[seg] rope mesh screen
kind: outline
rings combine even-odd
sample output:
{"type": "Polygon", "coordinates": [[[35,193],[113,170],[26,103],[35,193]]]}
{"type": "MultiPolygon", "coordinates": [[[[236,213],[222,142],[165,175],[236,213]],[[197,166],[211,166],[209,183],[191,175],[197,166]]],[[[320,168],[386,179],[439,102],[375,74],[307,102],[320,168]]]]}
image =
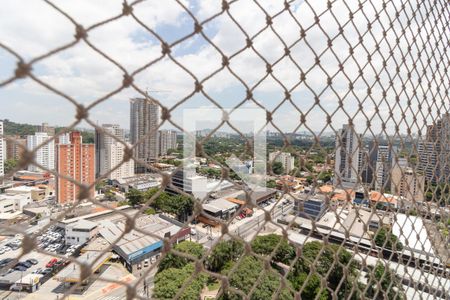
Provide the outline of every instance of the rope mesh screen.
{"type": "MultiPolygon", "coordinates": [[[[35,251],[68,260],[78,266],[80,279],[66,288],[59,298],[67,298],[90,279],[124,286],[122,299],[209,299],[207,290],[217,290],[210,298],[229,299],[450,299],[449,265],[450,125],[449,77],[450,6],[448,1],[391,0],[371,1],[273,1],[251,0],[217,1],[124,1],[115,14],[103,15],[101,20],[88,23],[73,14],[66,2],[42,1],[51,12],[67,22],[66,43],[45,46],[46,51],[38,55],[0,37],[0,50],[17,64],[11,74],[0,79],[0,92],[24,81],[40,87],[74,109],[73,122],[34,149],[28,149],[14,137],[4,134],[5,143],[16,143],[22,150],[17,165],[2,176],[5,181],[18,171],[33,165],[79,187],[77,201],[65,205],[61,213],[33,235],[7,224],[1,227],[24,234],[19,259],[35,251]],[[160,236],[140,225],[141,219],[168,189],[192,200],[192,211],[178,216],[182,230],[204,217],[214,223],[215,227],[205,227],[207,241],[198,253],[186,251],[169,237],[164,237],[157,260],[130,282],[94,274],[102,254],[88,264],[38,247],[37,237],[75,211],[78,204],[88,202],[111,211],[125,220],[123,230],[102,253],[110,253],[131,231],[159,241],[160,236]],[[137,155],[141,145],[167,125],[192,138],[181,117],[182,110],[208,106],[223,113],[207,133],[198,137],[194,145],[196,155],[220,167],[220,181],[232,183],[233,189],[245,192],[238,209],[227,218],[213,216],[205,208],[212,196],[197,197],[173,184],[173,176],[184,169],[182,164],[170,173],[163,171],[145,156],[137,155]],[[273,206],[262,205],[244,182],[231,176],[233,170],[207,147],[224,128],[232,132],[242,147],[241,160],[252,156],[254,142],[247,129],[232,121],[233,112],[249,108],[263,110],[268,129],[267,144],[278,140],[276,156],[267,155],[267,181],[274,182],[278,189],[273,206]],[[35,161],[37,151],[81,125],[91,127],[123,145],[123,160],[88,186],[35,161]],[[161,186],[136,209],[140,213],[130,214],[92,196],[91,190],[129,160],[161,178],[161,186]],[[80,101],[76,89],[69,92],[53,76],[41,76],[40,69],[58,67],[59,58],[79,46],[87,56],[93,55],[107,67],[106,79],[114,78],[107,91],[93,92],[89,102],[80,101]],[[153,129],[130,144],[100,126],[94,116],[116,98],[125,96],[129,98],[141,98],[158,106],[160,113],[153,129]],[[119,30],[122,26],[134,26],[139,32],[138,42],[149,50],[140,57],[128,57],[125,49],[104,48],[105,32],[119,30]],[[185,25],[176,27],[169,33],[154,25],[171,11],[185,25]],[[295,162],[293,170],[274,170],[284,152],[290,152],[295,162]],[[149,82],[159,87],[167,83],[171,94],[147,92],[149,82]],[[254,211],[247,227],[238,224],[249,209],[254,211]],[[161,271],[175,259],[181,264],[172,273],[161,271]],[[318,211],[320,216],[315,218],[307,209],[318,211]],[[302,185],[302,193],[292,187],[302,185]],[[310,137],[306,143],[301,135],[310,137]]],[[[90,92],[87,82],[78,88],[90,92]]],[[[198,121],[207,118],[199,114],[198,121]]]]}

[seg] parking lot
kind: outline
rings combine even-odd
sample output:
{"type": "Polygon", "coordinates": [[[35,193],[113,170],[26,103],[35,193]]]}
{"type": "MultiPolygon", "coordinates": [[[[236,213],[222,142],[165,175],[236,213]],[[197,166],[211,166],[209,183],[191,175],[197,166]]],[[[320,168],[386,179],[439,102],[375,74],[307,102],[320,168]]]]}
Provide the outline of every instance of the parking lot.
{"type": "MultiPolygon", "coordinates": [[[[25,255],[17,260],[21,253],[22,235],[17,235],[3,241],[0,247],[0,289],[5,290],[14,290],[21,289],[15,283],[30,274],[39,274],[36,276],[40,277],[41,282],[47,280],[55,273],[62,269],[66,265],[67,261],[53,256],[51,254],[47,254],[34,251],[25,255]]],[[[44,233],[37,237],[38,248],[50,253],[56,253],[68,257],[77,254],[81,245],[65,245],[63,229],[52,226],[44,233]]]]}

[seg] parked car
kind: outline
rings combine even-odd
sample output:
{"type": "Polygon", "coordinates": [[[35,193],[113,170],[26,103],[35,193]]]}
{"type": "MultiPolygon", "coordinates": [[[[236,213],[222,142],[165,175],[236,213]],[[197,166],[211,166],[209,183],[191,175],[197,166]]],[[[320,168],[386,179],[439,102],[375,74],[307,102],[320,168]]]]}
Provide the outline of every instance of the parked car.
{"type": "Polygon", "coordinates": [[[42,268],[38,268],[31,273],[35,274],[40,274],[42,270],[42,268]]]}
{"type": "Polygon", "coordinates": [[[35,259],[28,259],[27,262],[32,263],[30,264],[34,265],[38,264],[38,261],[35,259]]]}
{"type": "Polygon", "coordinates": [[[53,270],[51,268],[47,268],[43,270],[40,272],[40,274],[45,275],[51,273],[53,270]]]}
{"type": "Polygon", "coordinates": [[[27,268],[22,265],[16,265],[18,266],[14,267],[14,270],[18,271],[23,272],[27,270],[27,268]]]}
{"type": "Polygon", "coordinates": [[[12,261],[14,260],[11,258],[6,258],[0,261],[0,268],[2,268],[8,264],[12,261]]]}
{"type": "Polygon", "coordinates": [[[19,265],[26,267],[27,269],[31,267],[33,264],[29,263],[31,262],[25,261],[24,262],[20,262],[19,265]]]}
{"type": "Polygon", "coordinates": [[[58,260],[56,258],[52,258],[46,265],[46,268],[52,268],[58,260]]]}

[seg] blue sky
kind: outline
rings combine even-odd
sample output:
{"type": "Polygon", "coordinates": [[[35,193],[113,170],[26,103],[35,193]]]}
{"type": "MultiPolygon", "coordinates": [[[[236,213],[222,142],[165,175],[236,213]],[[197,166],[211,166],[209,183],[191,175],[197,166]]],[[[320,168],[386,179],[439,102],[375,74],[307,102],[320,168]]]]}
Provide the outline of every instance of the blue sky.
{"type": "MultiPolygon", "coordinates": [[[[353,25],[344,26],[345,39],[337,33],[339,25],[345,24],[349,11],[342,1],[335,1],[331,12],[340,17],[338,21],[329,13],[321,14],[321,25],[325,33],[316,25],[307,31],[306,40],[299,41],[299,25],[286,11],[273,20],[273,29],[291,49],[291,58],[284,56],[284,44],[269,27],[253,39],[256,51],[248,49],[234,56],[230,62],[230,67],[250,88],[267,75],[265,63],[259,56],[273,64],[282,58],[273,68],[273,74],[288,90],[292,89],[292,103],[286,102],[274,113],[275,124],[283,131],[291,132],[297,129],[301,113],[307,114],[306,118],[309,129],[331,131],[326,125],[327,112],[331,116],[333,128],[337,129],[353,117],[361,132],[365,132],[367,119],[371,120],[371,129],[377,134],[383,121],[391,133],[398,123],[402,132],[410,124],[414,132],[449,107],[445,94],[436,95],[435,86],[428,90],[418,88],[417,79],[421,73],[413,74],[413,79],[403,87],[399,79],[390,84],[390,79],[397,73],[395,62],[400,60],[414,28],[401,39],[386,69],[381,68],[381,59],[388,57],[389,48],[385,41],[392,43],[397,37],[392,29],[383,40],[381,25],[374,23],[371,35],[364,35],[364,48],[359,45],[358,30],[363,32],[368,18],[373,20],[375,12],[371,6],[365,7],[364,14],[356,11],[353,25]],[[367,64],[367,49],[372,53],[379,42],[382,49],[373,55],[373,64],[363,68],[365,81],[358,77],[358,68],[367,64]],[[425,96],[435,101],[430,114],[419,111],[418,105],[425,96]],[[304,71],[309,70],[305,83],[299,84],[300,72],[298,65],[304,71]],[[321,54],[321,66],[314,65],[315,53],[321,54]],[[332,51],[326,50],[328,37],[333,38],[332,51]],[[348,93],[349,80],[354,82],[354,93],[348,93]],[[327,87],[327,75],[334,76],[332,85],[327,87]],[[339,61],[345,61],[344,73],[338,69],[339,61]],[[348,47],[354,47],[354,55],[349,58],[348,47]],[[369,96],[367,85],[375,84],[369,96]],[[395,102],[396,94],[401,94],[397,106],[395,102]],[[415,115],[418,119],[418,126],[411,120],[415,115]],[[314,106],[316,95],[321,106],[314,106]],[[339,109],[339,99],[343,99],[343,107],[339,109]],[[380,81],[376,82],[375,76],[379,71],[380,81]],[[358,101],[362,101],[362,111],[358,107],[358,101]],[[407,121],[401,122],[403,112],[407,121]],[[382,89],[386,89],[386,96],[382,96],[382,89]],[[391,109],[394,116],[388,116],[391,109]]],[[[62,91],[77,101],[86,105],[120,87],[123,72],[87,46],[83,41],[74,46],[33,65],[33,74],[43,81],[62,91]]],[[[73,40],[74,26],[64,16],[42,1],[7,0],[0,14],[0,41],[21,55],[26,61],[73,40]]],[[[71,124],[75,113],[74,106],[66,100],[27,78],[0,88],[0,119],[7,118],[14,121],[36,124],[43,122],[61,126],[71,124]]],[[[124,17],[89,32],[89,41],[120,64],[130,73],[160,56],[161,50],[159,41],[130,17],[124,17]]],[[[170,108],[191,93],[195,83],[191,76],[166,57],[135,76],[134,81],[141,89],[163,91],[151,93],[162,105],[170,108]]],[[[145,1],[135,6],[134,11],[138,18],[167,42],[171,43],[191,33],[194,27],[192,18],[174,1],[145,1]]],[[[195,35],[172,48],[173,57],[202,80],[221,68],[222,58],[220,53],[200,35],[195,35]]],[[[85,27],[120,13],[122,1],[78,1],[60,0],[52,2],[85,27]]],[[[228,57],[245,47],[245,36],[228,15],[222,14],[204,26],[204,33],[228,57]]],[[[204,85],[204,91],[224,108],[234,107],[244,99],[246,90],[241,82],[225,69],[211,77],[204,85]]],[[[129,128],[129,99],[139,95],[134,89],[126,89],[90,110],[90,120],[100,123],[118,123],[125,128],[129,128]]],[[[241,0],[232,4],[229,12],[251,37],[265,27],[265,15],[253,1],[241,0]]],[[[270,76],[252,90],[255,100],[272,112],[284,98],[284,88],[270,76]]],[[[198,20],[202,21],[221,11],[221,1],[192,1],[184,0],[185,4],[198,20]]],[[[213,107],[212,103],[203,95],[196,94],[174,110],[172,116],[174,121],[181,125],[183,108],[213,107]]],[[[305,29],[314,23],[314,12],[302,1],[294,1],[290,11],[305,29]]],[[[16,59],[0,47],[0,82],[14,74],[16,59]]],[[[261,4],[268,14],[273,15],[283,9],[283,1],[260,0],[261,4]]],[[[386,13],[381,15],[381,21],[388,22],[395,12],[395,3],[387,5],[386,13]]],[[[401,31],[401,23],[412,13],[407,8],[394,25],[395,31],[401,31]]],[[[315,1],[311,4],[317,13],[326,9],[326,1],[315,1]]],[[[445,66],[437,70],[431,66],[424,69],[425,74],[445,74],[445,66]]],[[[408,71],[408,61],[401,65],[399,75],[405,79],[408,71]]],[[[412,60],[419,49],[413,49],[407,59],[412,60]]],[[[348,7],[353,7],[357,0],[347,1],[348,7]]],[[[302,126],[299,131],[307,130],[302,126]]]]}

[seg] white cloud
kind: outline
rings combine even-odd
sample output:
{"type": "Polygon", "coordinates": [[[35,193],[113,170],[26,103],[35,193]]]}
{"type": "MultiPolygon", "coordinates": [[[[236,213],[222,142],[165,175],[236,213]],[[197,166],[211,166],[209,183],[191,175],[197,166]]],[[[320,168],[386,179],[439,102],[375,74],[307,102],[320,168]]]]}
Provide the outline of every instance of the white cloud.
{"type": "MultiPolygon", "coordinates": [[[[253,0],[241,0],[231,4],[229,12],[249,36],[256,35],[252,44],[257,52],[247,49],[231,59],[229,68],[251,88],[266,76],[266,66],[260,55],[271,64],[277,63],[273,68],[273,75],[288,89],[293,89],[293,102],[305,113],[314,102],[312,91],[320,96],[321,105],[330,113],[337,109],[339,98],[343,99],[344,108],[361,123],[365,123],[365,118],[358,110],[358,101],[367,98],[367,87],[373,85],[372,97],[380,106],[381,117],[375,116],[377,127],[393,108],[396,119],[401,117],[401,106],[390,105],[399,94],[402,108],[407,107],[407,101],[412,99],[410,106],[414,111],[423,97],[443,102],[446,96],[442,93],[436,97],[436,84],[440,79],[432,80],[430,76],[445,77],[445,63],[428,65],[424,62],[429,55],[442,56],[446,45],[441,43],[435,51],[425,38],[431,30],[431,25],[415,19],[402,37],[401,32],[413,12],[408,5],[396,20],[395,13],[400,8],[389,3],[384,11],[381,7],[382,3],[375,2],[364,5],[362,11],[357,9],[359,1],[334,1],[331,11],[327,11],[326,1],[295,2],[291,7],[295,19],[286,11],[273,19],[273,31],[270,27],[259,33],[266,25],[266,16],[253,0]],[[417,88],[418,77],[423,77],[423,72],[427,73],[431,88],[417,88]],[[407,73],[411,70],[420,50],[422,63],[415,64],[411,81],[407,81],[407,73]],[[380,12],[380,20],[374,22],[370,33],[366,33],[368,21],[372,22],[376,12],[380,12]],[[410,51],[406,50],[420,25],[422,29],[410,51]],[[327,88],[327,74],[334,77],[333,84],[336,93],[327,88]],[[297,85],[300,80],[300,68],[306,73],[306,84],[297,85]],[[285,45],[291,48],[291,58],[283,57],[285,45]],[[349,82],[355,82],[355,96],[348,92],[349,82]],[[374,53],[371,65],[367,65],[367,52],[374,53]],[[306,30],[306,37],[300,41],[300,26],[306,30]],[[314,66],[316,55],[321,55],[320,66],[314,66]],[[320,27],[314,24],[316,15],[320,15],[320,27]],[[339,34],[339,25],[345,26],[343,36],[339,34]],[[359,68],[363,68],[364,80],[359,77],[359,68]],[[356,12],[349,22],[349,9],[356,12]],[[354,54],[349,58],[349,47],[354,47],[354,54]],[[344,63],[344,72],[339,71],[339,62],[344,63]],[[389,61],[385,69],[382,65],[383,58],[389,61]],[[385,39],[382,34],[383,28],[389,31],[385,39]],[[328,47],[328,37],[333,40],[332,48],[328,47]],[[405,90],[401,86],[400,77],[405,81],[405,90]],[[364,48],[358,41],[362,34],[364,48]],[[382,97],[382,89],[386,89],[386,98],[382,97]],[[376,84],[377,72],[381,78],[376,84]],[[376,44],[380,45],[379,51],[375,51],[376,44]],[[395,80],[395,88],[389,83],[395,80]]],[[[35,74],[44,81],[61,90],[80,102],[89,103],[119,87],[122,81],[122,71],[82,42],[75,46],[34,65],[35,74]]],[[[0,40],[27,59],[40,55],[73,39],[74,25],[45,2],[28,0],[3,1],[0,22],[0,40]]],[[[159,41],[128,15],[89,32],[89,41],[129,71],[130,73],[162,55],[159,41]]],[[[171,92],[153,94],[165,105],[170,107],[191,93],[194,88],[194,78],[166,56],[137,75],[134,82],[142,89],[159,90],[171,92]]],[[[193,30],[193,21],[175,1],[145,1],[135,6],[134,11],[138,18],[169,42],[188,34],[193,30]]],[[[221,68],[222,60],[220,53],[200,36],[196,35],[195,41],[191,38],[177,45],[172,52],[176,60],[201,80],[221,68]]],[[[85,27],[119,14],[122,8],[122,1],[79,1],[59,0],[54,3],[85,27]]],[[[228,57],[246,46],[245,36],[226,13],[205,25],[205,31],[213,42],[228,57]]],[[[241,82],[225,69],[208,79],[204,86],[207,93],[225,107],[236,105],[245,97],[245,91],[241,82]]],[[[0,90],[0,101],[5,110],[0,117],[14,118],[16,114],[32,115],[31,111],[16,111],[5,102],[14,99],[41,99],[46,90],[25,79],[0,90]]],[[[272,110],[284,98],[284,91],[278,82],[269,76],[254,89],[255,99],[272,110]]],[[[201,21],[221,11],[221,1],[184,1],[188,8],[198,7],[196,17],[201,21]]],[[[280,126],[291,130],[299,118],[289,105],[277,113],[288,117],[279,119],[280,126]]],[[[283,9],[283,1],[259,0],[260,4],[269,15],[274,15],[283,9]]],[[[129,88],[112,98],[111,103],[122,103],[119,109],[126,109],[125,101],[138,93],[129,88]]],[[[92,117],[107,122],[116,120],[113,104],[92,117]]],[[[318,110],[309,114],[318,117],[307,120],[317,130],[324,126],[324,113],[318,110]]],[[[364,103],[364,113],[373,115],[376,106],[369,97],[364,103]]],[[[339,110],[332,118],[336,125],[346,122],[348,117],[339,110]]],[[[188,103],[209,103],[201,96],[188,99],[188,103]]],[[[41,120],[57,120],[49,111],[40,116],[41,120]]],[[[448,104],[438,103],[431,111],[436,115],[443,104],[448,111],[448,104]]],[[[11,57],[0,55],[0,63],[4,61],[11,66],[11,57]]],[[[63,100],[47,91],[48,99],[63,100]]],[[[410,125],[412,115],[408,113],[407,118],[410,125]]],[[[7,78],[4,72],[0,71],[1,78],[7,78]]]]}

